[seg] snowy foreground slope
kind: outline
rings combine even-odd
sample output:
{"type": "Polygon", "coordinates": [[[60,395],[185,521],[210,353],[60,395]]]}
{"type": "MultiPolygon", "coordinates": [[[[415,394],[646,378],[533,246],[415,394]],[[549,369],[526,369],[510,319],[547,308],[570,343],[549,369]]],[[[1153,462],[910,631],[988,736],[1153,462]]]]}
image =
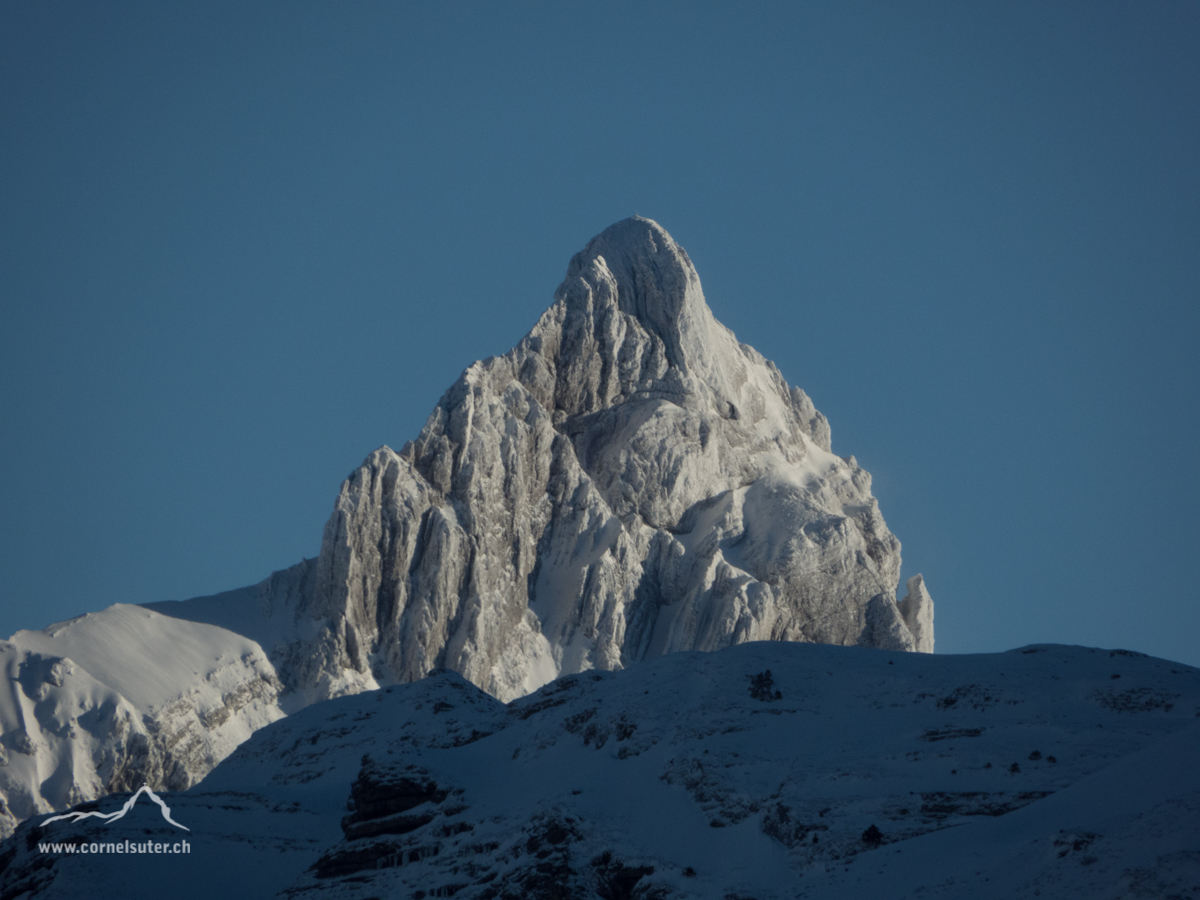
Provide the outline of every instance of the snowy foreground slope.
{"type": "Polygon", "coordinates": [[[398,451],[380,447],[344,481],[325,529],[320,553],[253,586],[193,600],[150,604],[141,612],[120,605],[36,632],[23,631],[1,647],[7,680],[0,690],[0,838],[25,817],[141,784],[179,790],[194,783],[257,727],[310,703],[421,678],[432,668],[449,668],[505,702],[563,675],[624,667],[676,651],[717,649],[755,640],[801,641],[933,652],[933,603],[919,575],[897,603],[901,545],[885,524],[862,467],[831,452],[830,425],[799,388],[713,317],[688,254],[655,222],[635,216],[607,228],[572,259],[552,305],[512,351],[471,365],[443,396],[420,434],[398,451]]]}
{"type": "MultiPolygon", "coordinates": [[[[0,848],[0,897],[384,897],[537,898],[1048,897],[1090,898],[1198,896],[1200,876],[1200,670],[1123,651],[1044,645],[992,655],[938,656],[794,643],[749,643],[719,652],[673,654],[618,672],[571,675],[506,706],[452,673],[321,703],[261,729],[195,788],[164,797],[186,834],[168,825],[149,802],[114,824],[27,821],[0,848]],[[38,852],[39,841],[180,840],[192,844],[187,856],[87,856],[38,852]]],[[[115,811],[125,798],[116,795],[91,806],[115,811]]]]}

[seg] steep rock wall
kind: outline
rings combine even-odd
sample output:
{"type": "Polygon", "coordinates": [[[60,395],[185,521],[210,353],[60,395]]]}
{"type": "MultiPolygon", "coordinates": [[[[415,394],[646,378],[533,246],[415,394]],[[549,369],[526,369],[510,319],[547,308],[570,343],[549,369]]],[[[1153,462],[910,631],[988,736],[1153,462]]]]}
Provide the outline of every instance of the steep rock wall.
{"type": "Polygon", "coordinates": [[[919,649],[895,601],[901,550],[870,493],[870,476],[852,459],[831,454],[829,425],[800,388],[789,388],[777,368],[713,318],[688,255],[653,221],[636,217],[613,225],[574,257],[552,307],[512,352],[471,365],[442,398],[420,435],[397,453],[381,447],[344,484],[326,528],[306,613],[325,623],[310,685],[346,670],[372,681],[412,681],[434,667],[449,667],[505,701],[528,692],[558,675],[590,669],[617,669],[650,655],[767,639],[919,649]]]}

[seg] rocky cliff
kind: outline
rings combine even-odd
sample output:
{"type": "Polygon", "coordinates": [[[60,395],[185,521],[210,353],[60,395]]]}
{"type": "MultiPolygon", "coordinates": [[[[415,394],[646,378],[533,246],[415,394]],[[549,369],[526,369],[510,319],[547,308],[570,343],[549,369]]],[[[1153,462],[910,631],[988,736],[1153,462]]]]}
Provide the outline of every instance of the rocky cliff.
{"type": "Polygon", "coordinates": [[[832,455],[828,423],[800,388],[790,388],[776,367],[713,318],[688,254],[655,222],[636,216],[611,226],[573,258],[552,306],[513,351],[470,366],[440,400],[420,435],[397,452],[385,447],[373,452],[342,486],[303,600],[303,614],[323,623],[319,637],[305,642],[303,672],[292,673],[296,688],[329,697],[350,684],[416,680],[435,667],[451,668],[504,701],[524,694],[560,675],[591,669],[615,670],[647,657],[682,650],[714,650],[749,640],[786,640],[932,651],[932,604],[922,585],[902,614],[895,600],[901,553],[870,492],[870,476],[853,460],[832,455]]]}

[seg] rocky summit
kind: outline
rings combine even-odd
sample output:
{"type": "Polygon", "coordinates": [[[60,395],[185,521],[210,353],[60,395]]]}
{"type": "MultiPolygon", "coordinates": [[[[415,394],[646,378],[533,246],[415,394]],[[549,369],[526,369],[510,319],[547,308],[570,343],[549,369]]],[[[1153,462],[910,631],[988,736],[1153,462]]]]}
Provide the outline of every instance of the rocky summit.
{"type": "Polygon", "coordinates": [[[619,668],[676,651],[712,651],[759,639],[933,651],[933,603],[919,575],[897,604],[901,551],[870,492],[870,477],[852,458],[832,454],[828,422],[802,390],[788,385],[776,367],[713,318],[688,254],[655,222],[636,216],[609,227],[572,259],[552,306],[511,352],[470,365],[443,396],[419,436],[398,451],[380,447],[342,484],[317,557],[276,573],[259,585],[188,601],[113,608],[37,632],[21,632],[5,645],[10,702],[0,703],[0,836],[24,818],[145,783],[180,790],[194,784],[256,729],[308,704],[389,684],[417,681],[434,668],[451,669],[503,702],[521,697],[562,675],[619,668]]]}
{"type": "Polygon", "coordinates": [[[344,482],[302,601],[307,615],[324,623],[319,639],[306,641],[304,671],[294,673],[295,687],[329,697],[346,681],[409,682],[440,666],[454,670],[503,701],[523,695],[563,674],[622,668],[646,658],[683,650],[715,650],[751,640],[781,640],[933,651],[932,602],[919,577],[898,607],[900,544],[886,526],[863,468],[831,453],[829,424],[801,389],[789,387],[776,367],[713,318],[689,255],[654,221],[636,216],[609,227],[573,258],[553,304],[514,350],[470,366],[440,400],[420,435],[398,451],[379,448],[344,482]]]}

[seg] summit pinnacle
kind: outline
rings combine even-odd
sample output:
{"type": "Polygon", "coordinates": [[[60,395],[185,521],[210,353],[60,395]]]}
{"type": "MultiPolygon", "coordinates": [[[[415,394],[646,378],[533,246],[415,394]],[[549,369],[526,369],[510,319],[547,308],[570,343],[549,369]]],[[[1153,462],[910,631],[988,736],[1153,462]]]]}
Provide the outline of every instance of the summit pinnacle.
{"type": "Polygon", "coordinates": [[[345,481],[326,530],[303,607],[324,626],[320,639],[308,643],[297,686],[328,696],[344,681],[413,681],[435,667],[450,667],[504,701],[519,696],[560,675],[591,669],[618,669],[650,656],[681,650],[712,650],[750,640],[791,640],[912,650],[932,645],[931,616],[921,616],[920,644],[895,603],[901,550],[870,493],[870,476],[852,460],[831,454],[829,425],[800,388],[789,388],[778,369],[712,317],[690,258],[656,222],[636,216],[609,227],[572,259],[552,305],[513,351],[471,365],[444,395],[418,437],[398,451],[379,448],[345,481]]]}

